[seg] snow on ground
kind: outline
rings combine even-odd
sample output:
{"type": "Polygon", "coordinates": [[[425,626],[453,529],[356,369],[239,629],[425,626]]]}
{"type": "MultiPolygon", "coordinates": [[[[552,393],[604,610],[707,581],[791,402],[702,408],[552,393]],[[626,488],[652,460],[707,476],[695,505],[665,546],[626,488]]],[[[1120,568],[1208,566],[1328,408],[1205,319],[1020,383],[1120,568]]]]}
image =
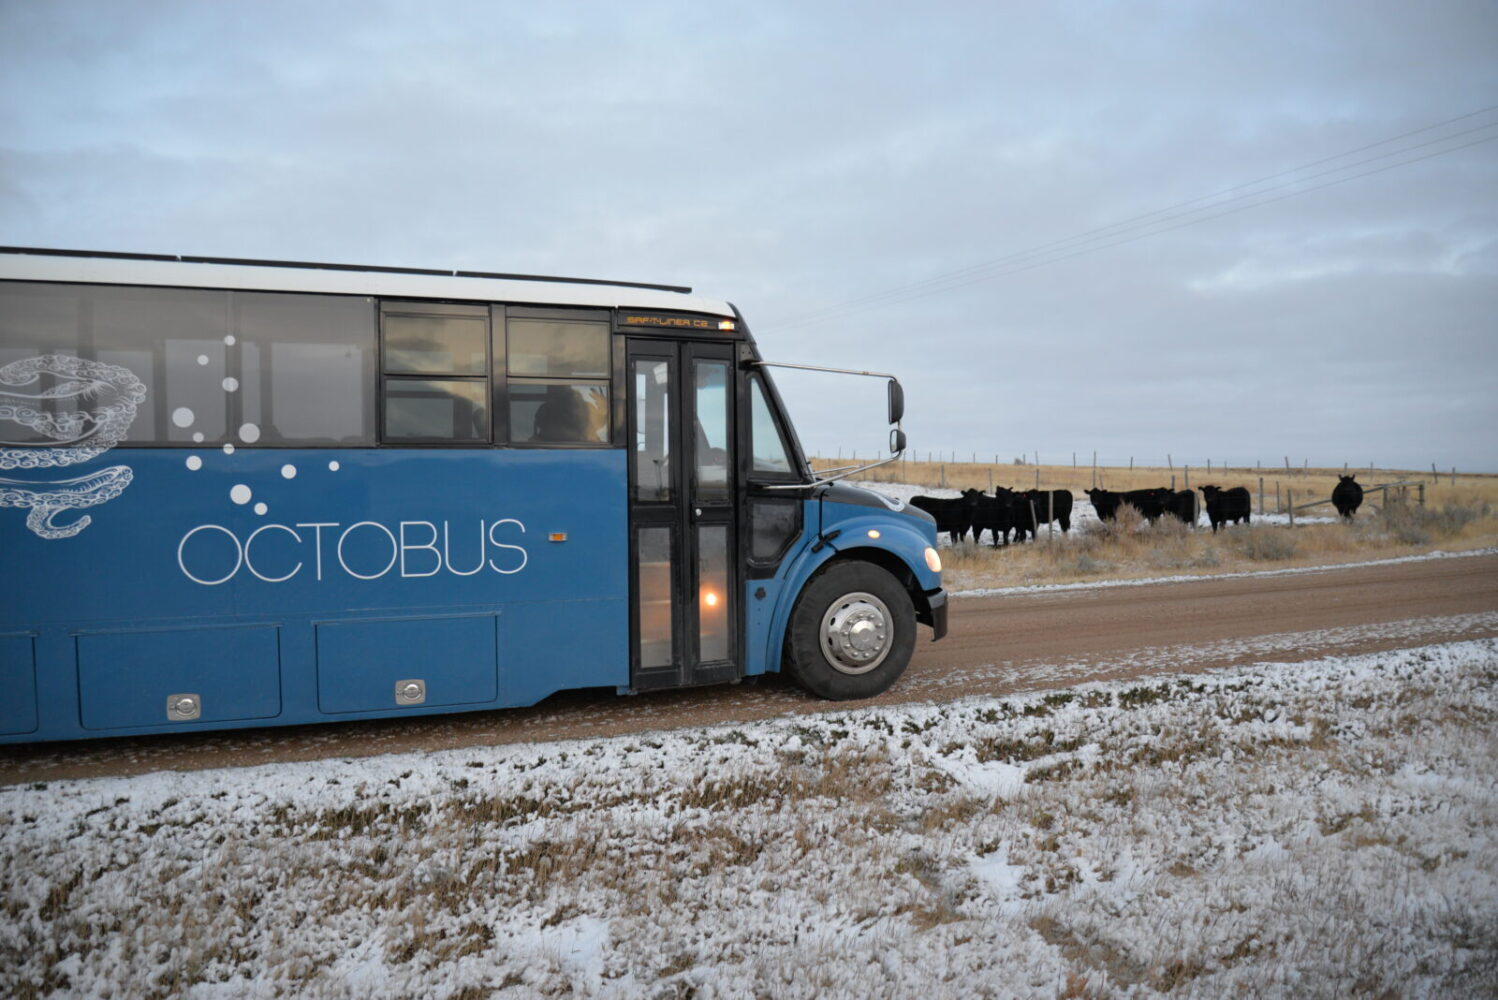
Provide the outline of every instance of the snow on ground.
{"type": "Polygon", "coordinates": [[[635,737],[0,788],[0,994],[11,996],[703,997],[1492,996],[1498,989],[1498,641],[1484,640],[1293,664],[1264,663],[1205,675],[1084,686],[1017,699],[856,710],[635,737]]]}
{"type": "Polygon", "coordinates": [[[1069,583],[1035,584],[988,588],[972,588],[948,591],[950,597],[983,597],[1058,591],[1089,590],[1215,580],[1295,575],[1419,562],[1442,559],[1457,559],[1498,555],[1498,548],[1484,548],[1455,552],[1435,550],[1415,555],[1319,565],[1261,570],[1188,575],[1183,574],[1137,578],[1095,580],[1069,583]]]}

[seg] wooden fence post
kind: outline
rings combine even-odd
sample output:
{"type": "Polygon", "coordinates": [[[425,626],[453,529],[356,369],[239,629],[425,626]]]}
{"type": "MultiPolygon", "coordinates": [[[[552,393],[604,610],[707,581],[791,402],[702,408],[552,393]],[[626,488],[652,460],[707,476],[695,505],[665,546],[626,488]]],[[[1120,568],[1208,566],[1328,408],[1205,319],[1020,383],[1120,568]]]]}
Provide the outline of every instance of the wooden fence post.
{"type": "Polygon", "coordinates": [[[1183,465],[1184,481],[1184,485],[1186,489],[1190,489],[1189,465],[1183,465]]]}
{"type": "Polygon", "coordinates": [[[947,484],[946,475],[946,465],[942,464],[940,467],[940,483],[941,487],[945,488],[947,484]]]}
{"type": "Polygon", "coordinates": [[[1422,482],[1418,484],[1418,502],[1421,507],[1425,507],[1426,485],[1422,482]]]}
{"type": "Polygon", "coordinates": [[[1283,512],[1283,506],[1281,498],[1281,484],[1277,479],[1276,484],[1276,514],[1283,512]]]}
{"type": "Polygon", "coordinates": [[[1287,489],[1287,497],[1289,513],[1289,525],[1292,529],[1295,524],[1295,510],[1293,493],[1293,489],[1287,489]]]}
{"type": "Polygon", "coordinates": [[[1038,465],[1035,470],[1035,488],[1038,490],[1040,487],[1040,470],[1038,465]]]}
{"type": "Polygon", "coordinates": [[[1047,492],[1048,516],[1048,541],[1053,541],[1054,537],[1054,489],[1047,492]]]}
{"type": "Polygon", "coordinates": [[[1265,492],[1264,479],[1261,475],[1259,478],[1259,513],[1262,518],[1265,512],[1265,492]]]}

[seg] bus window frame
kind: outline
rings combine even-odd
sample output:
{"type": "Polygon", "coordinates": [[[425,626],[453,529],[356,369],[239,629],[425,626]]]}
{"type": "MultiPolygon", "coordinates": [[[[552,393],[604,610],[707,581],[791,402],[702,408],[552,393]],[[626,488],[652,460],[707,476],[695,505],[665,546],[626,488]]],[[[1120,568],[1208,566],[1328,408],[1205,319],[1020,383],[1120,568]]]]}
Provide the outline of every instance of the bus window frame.
{"type": "Polygon", "coordinates": [[[764,484],[784,485],[806,483],[809,478],[800,444],[773,383],[763,368],[740,364],[745,411],[742,415],[747,437],[742,465],[744,480],[751,487],[764,484]],[[754,469],[753,438],[753,400],[756,382],[775,429],[790,468],[787,472],[774,472],[754,469]]]}
{"type": "Polygon", "coordinates": [[[798,437],[769,371],[759,366],[757,352],[747,344],[740,349],[739,357],[741,445],[739,450],[740,480],[738,499],[740,506],[740,546],[745,580],[761,580],[774,578],[788,555],[805,539],[807,530],[804,501],[811,496],[810,475],[798,437]],[[792,468],[788,473],[755,472],[753,457],[753,380],[759,380],[760,391],[792,468]],[[794,510],[794,527],[774,555],[755,559],[753,540],[753,509],[758,503],[787,504],[794,510]]]}
{"type": "Polygon", "coordinates": [[[599,309],[514,305],[491,303],[491,399],[493,440],[494,446],[527,450],[604,450],[620,447],[622,441],[623,347],[617,335],[611,311],[599,309]],[[604,441],[516,441],[510,423],[510,381],[528,385],[571,384],[603,385],[609,406],[610,422],[608,438],[604,441]],[[609,376],[602,378],[575,378],[563,376],[511,376],[508,370],[509,338],[509,319],[537,319],[602,325],[606,338],[609,376]]]}
{"type": "Polygon", "coordinates": [[[458,302],[412,299],[382,299],[378,300],[378,311],[376,332],[378,355],[377,382],[377,446],[381,448],[441,448],[468,449],[493,447],[495,443],[492,379],[494,344],[492,320],[492,304],[480,302],[458,302]],[[392,379],[398,381],[453,381],[484,384],[487,390],[482,395],[489,401],[490,411],[483,438],[457,440],[450,437],[404,437],[393,440],[387,437],[387,384],[392,379]],[[477,318],[481,309],[486,333],[484,347],[487,361],[481,374],[456,373],[392,373],[387,366],[386,316],[390,315],[470,317],[477,318]],[[405,306],[410,308],[402,309],[390,306],[405,306]]]}

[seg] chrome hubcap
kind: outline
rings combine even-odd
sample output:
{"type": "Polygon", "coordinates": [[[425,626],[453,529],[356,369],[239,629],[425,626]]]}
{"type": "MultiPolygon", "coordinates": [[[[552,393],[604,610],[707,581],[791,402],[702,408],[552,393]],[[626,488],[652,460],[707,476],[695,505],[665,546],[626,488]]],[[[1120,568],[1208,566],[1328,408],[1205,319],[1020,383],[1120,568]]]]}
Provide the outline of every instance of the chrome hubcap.
{"type": "Polygon", "coordinates": [[[885,604],[873,594],[859,592],[846,595],[833,603],[823,616],[820,634],[824,653],[829,663],[840,672],[852,675],[863,674],[876,668],[886,657],[891,647],[893,635],[890,612],[885,604]]]}

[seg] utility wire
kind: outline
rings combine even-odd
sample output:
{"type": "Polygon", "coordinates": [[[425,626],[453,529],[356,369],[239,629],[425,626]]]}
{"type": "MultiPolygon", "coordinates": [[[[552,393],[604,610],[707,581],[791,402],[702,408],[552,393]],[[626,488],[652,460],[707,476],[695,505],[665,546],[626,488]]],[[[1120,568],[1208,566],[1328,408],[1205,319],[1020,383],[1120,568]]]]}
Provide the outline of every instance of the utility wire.
{"type": "Polygon", "coordinates": [[[1044,259],[1022,264],[990,274],[984,274],[934,290],[914,291],[902,297],[883,302],[854,305],[843,311],[842,315],[857,314],[882,305],[897,304],[1013,274],[1128,243],[1298,196],[1467,148],[1498,140],[1498,135],[1493,135],[1448,149],[1440,150],[1350,176],[1341,178],[1194,219],[1109,242],[1079,249],[1044,259]]]}
{"type": "MultiPolygon", "coordinates": [[[[790,319],[780,324],[780,328],[800,326],[831,316],[845,313],[847,309],[877,304],[887,301],[907,301],[911,293],[923,292],[932,293],[970,284],[967,278],[1008,265],[1024,262],[1049,252],[1069,249],[1068,244],[1083,245],[1103,240],[1110,230],[1118,230],[1113,236],[1204,212],[1238,201],[1254,198],[1320,177],[1341,172],[1394,156],[1494,127],[1495,123],[1486,125],[1416,144],[1277,185],[1243,194],[1184,212],[1173,211],[1182,206],[1216,198],[1231,191],[1254,186],[1272,178],[1299,171],[1316,164],[1309,164],[1202,198],[1198,198],[1074,236],[1044,244],[976,265],[912,283],[839,305],[816,310],[790,319]]],[[[1415,131],[1422,132],[1458,120],[1454,119],[1415,131]]],[[[1396,140],[1385,140],[1360,149],[1373,148],[1396,140]]],[[[1348,153],[1314,162],[1321,163],[1345,157],[1348,153]]],[[[1094,248],[1118,245],[1118,240],[1094,248]]],[[[1173,226],[1158,231],[1162,232],[1177,228],[1173,226]]],[[[1062,259],[1076,255],[1067,253],[1062,259]]],[[[1466,147],[1453,147],[1450,151],[1466,147]]],[[[1402,138],[1415,133],[1406,133],[1402,138]]],[[[1007,269],[1002,273],[1013,273],[1007,269]]]]}
{"type": "Polygon", "coordinates": [[[1114,246],[1272,202],[1447,153],[1490,140],[1483,139],[1319,185],[1212,214],[1178,225],[1156,228],[1161,223],[1174,221],[1299,185],[1317,179],[1496,127],[1498,121],[1481,125],[1256,190],[1246,190],[1329,163],[1498,110],[1494,105],[1281,171],[1210,194],[1194,198],[1087,231],[851,301],[797,315],[771,327],[782,330],[808,325],[831,316],[859,312],[879,305],[902,302],[1114,246]],[[1122,240],[1110,239],[1136,230],[1148,230],[1122,240]]]}
{"type": "MultiPolygon", "coordinates": [[[[1290,187],[1303,185],[1310,181],[1404,154],[1433,145],[1447,142],[1460,137],[1494,128],[1498,123],[1492,123],[1451,134],[1438,139],[1407,146],[1397,150],[1312,174],[1255,191],[1249,192],[1211,204],[1181,212],[1162,210],[1149,214],[1157,217],[1149,222],[1123,229],[1112,235],[1117,236],[1131,229],[1145,230],[1135,238],[1140,238],[1183,227],[1177,226],[1154,227],[1170,222],[1207,212],[1241,201],[1252,199],[1262,199],[1242,207],[1249,208],[1279,200],[1279,198],[1264,199],[1263,196],[1290,187]]],[[[1029,251],[1023,251],[980,266],[950,273],[907,288],[913,289],[922,285],[932,285],[931,291],[940,291],[950,287],[960,287],[972,282],[965,280],[957,281],[953,279],[971,277],[980,272],[990,270],[1002,264],[1019,263],[1034,257],[1044,256],[1046,251],[1042,248],[1029,251]]],[[[1058,251],[1079,248],[1065,246],[1076,240],[1061,240],[1044,246],[1051,248],[1048,252],[1053,253],[1058,251]]],[[[1080,250],[1085,252],[1130,241],[1124,240],[1105,243],[1080,250]]],[[[1218,212],[1192,221],[1197,222],[1217,218],[1230,213],[1218,212]]],[[[1100,235],[1081,241],[1079,246],[1100,241],[1107,238],[1100,235]]],[[[1441,155],[1446,152],[1452,152],[1474,143],[1470,143],[1437,152],[1430,155],[1441,155]]],[[[1417,162],[1430,156],[1422,156],[1403,161],[1399,164],[1417,162]]],[[[1305,187],[1303,191],[1315,190],[1328,185],[1305,187]]],[[[1064,259],[1078,254],[1068,253],[1054,259],[1064,259]]],[[[1352,180],[1353,175],[1343,179],[1352,180]]],[[[1354,175],[1359,177],[1368,175],[1364,174],[1354,175]]],[[[997,275],[983,275],[984,278],[997,275]]],[[[1013,273],[1007,269],[1004,273],[1013,273]]]]}

